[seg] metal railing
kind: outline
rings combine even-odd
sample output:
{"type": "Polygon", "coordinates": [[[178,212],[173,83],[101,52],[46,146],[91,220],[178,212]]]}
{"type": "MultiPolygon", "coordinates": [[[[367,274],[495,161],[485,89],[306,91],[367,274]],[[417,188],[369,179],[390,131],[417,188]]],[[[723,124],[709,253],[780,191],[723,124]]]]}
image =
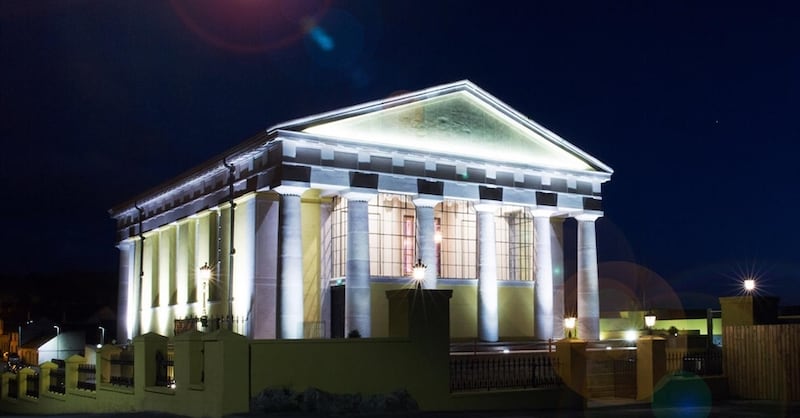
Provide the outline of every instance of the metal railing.
{"type": "Polygon", "coordinates": [[[49,391],[56,393],[65,394],[65,368],[59,368],[50,370],[50,378],[49,391]]]}
{"type": "Polygon", "coordinates": [[[667,373],[690,373],[701,376],[714,376],[723,374],[723,362],[722,351],[717,349],[712,349],[703,351],[675,351],[667,353],[667,373]]]}
{"type": "Polygon", "coordinates": [[[39,374],[35,374],[26,376],[27,385],[26,392],[26,396],[35,398],[39,398],[39,384],[40,380],[39,378],[39,374]]]}
{"type": "Polygon", "coordinates": [[[129,349],[121,351],[120,354],[112,355],[110,359],[111,371],[109,378],[109,382],[113,385],[131,387],[134,383],[134,352],[129,349]]]}
{"type": "Polygon", "coordinates": [[[93,364],[78,364],[78,373],[77,388],[92,391],[96,391],[96,366],[93,364]]]}
{"type": "Polygon", "coordinates": [[[450,392],[462,391],[519,388],[559,387],[562,383],[556,371],[556,361],[547,353],[501,353],[497,354],[460,355],[456,354],[450,356],[450,392]]]}
{"type": "Polygon", "coordinates": [[[14,399],[18,398],[18,380],[17,382],[18,377],[17,376],[10,378],[8,381],[8,397],[10,398],[14,398],[14,399]]]}
{"type": "Polygon", "coordinates": [[[169,350],[165,356],[161,351],[156,351],[156,378],[155,385],[157,386],[174,388],[174,353],[169,350]]]}

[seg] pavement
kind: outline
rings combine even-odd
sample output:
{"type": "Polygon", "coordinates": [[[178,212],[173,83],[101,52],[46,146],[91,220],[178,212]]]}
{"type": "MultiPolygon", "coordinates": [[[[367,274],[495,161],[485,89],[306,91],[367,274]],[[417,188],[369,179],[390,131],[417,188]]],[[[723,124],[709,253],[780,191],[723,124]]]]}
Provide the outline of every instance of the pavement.
{"type": "MultiPolygon", "coordinates": [[[[727,417],[740,418],[767,418],[800,417],[800,402],[733,400],[721,402],[712,406],[682,406],[654,407],[649,403],[633,402],[626,399],[600,399],[591,401],[586,410],[537,410],[515,411],[472,411],[450,412],[422,412],[399,414],[369,415],[353,415],[349,417],[366,418],[571,418],[625,418],[629,417],[658,418],[704,418],[708,417],[719,418],[727,417]]],[[[141,413],[93,414],[75,414],[40,416],[41,417],[76,418],[81,417],[104,418],[179,418],[179,415],[141,412],[141,413]]],[[[254,418],[258,417],[275,418],[314,418],[323,416],[303,414],[299,413],[267,414],[237,414],[229,418],[254,418]]],[[[2,418],[24,417],[20,415],[4,415],[0,413],[2,418]]]]}

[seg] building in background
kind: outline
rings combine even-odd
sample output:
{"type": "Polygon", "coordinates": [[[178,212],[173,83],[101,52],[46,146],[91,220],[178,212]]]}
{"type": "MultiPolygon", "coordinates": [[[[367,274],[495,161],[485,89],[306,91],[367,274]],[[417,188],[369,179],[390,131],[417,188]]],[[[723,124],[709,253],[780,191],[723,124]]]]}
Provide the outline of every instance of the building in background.
{"type": "Polygon", "coordinates": [[[228,325],[251,338],[341,337],[356,331],[363,337],[388,335],[385,290],[413,286],[411,275],[418,262],[426,266],[423,287],[454,289],[450,313],[452,338],[478,338],[487,342],[505,338],[563,338],[564,294],[563,220],[577,219],[577,334],[590,340],[599,338],[599,310],[595,220],[602,215],[601,185],[610,179],[613,170],[466,80],[284,123],[263,132],[206,163],[109,211],[116,222],[120,253],[118,339],[123,340],[148,331],[168,335],[188,329],[228,325]]]}

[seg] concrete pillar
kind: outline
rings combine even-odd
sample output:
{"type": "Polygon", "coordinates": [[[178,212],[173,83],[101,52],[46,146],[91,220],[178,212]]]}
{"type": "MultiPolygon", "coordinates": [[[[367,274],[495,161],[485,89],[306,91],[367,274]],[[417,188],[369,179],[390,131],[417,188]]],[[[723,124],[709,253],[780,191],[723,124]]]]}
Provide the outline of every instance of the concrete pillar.
{"type": "Polygon", "coordinates": [[[575,217],[578,222],[577,256],[578,260],[577,297],[577,337],[587,340],[599,340],[599,293],[595,225],[595,220],[600,216],[591,214],[582,214],[575,217]]]}
{"type": "Polygon", "coordinates": [[[561,339],[556,344],[556,353],[558,373],[565,385],[582,398],[585,407],[588,392],[587,389],[587,377],[586,341],[575,339],[561,339]]]}
{"type": "Polygon", "coordinates": [[[478,305],[477,309],[478,325],[478,338],[483,341],[493,342],[498,340],[498,330],[499,326],[498,311],[497,268],[496,251],[495,212],[497,205],[475,204],[478,217],[477,222],[478,229],[477,233],[478,247],[478,305]]]}
{"type": "Polygon", "coordinates": [[[644,336],[637,341],[637,400],[644,401],[652,401],[653,395],[659,382],[666,374],[666,340],[660,337],[644,336]]]}
{"type": "Polygon", "coordinates": [[[348,201],[348,225],[346,265],[345,310],[345,336],[356,329],[362,337],[371,337],[371,303],[370,280],[369,235],[368,200],[373,196],[359,193],[345,195],[348,201]]]}
{"type": "Polygon", "coordinates": [[[553,305],[554,297],[552,255],[551,248],[551,226],[550,219],[551,211],[534,210],[533,214],[534,218],[534,264],[534,318],[535,322],[534,337],[541,340],[547,340],[554,337],[553,330],[553,305]]]}
{"type": "Polygon", "coordinates": [[[413,200],[416,210],[416,231],[418,242],[418,256],[421,260],[423,264],[427,266],[423,283],[423,288],[428,289],[436,289],[437,285],[437,271],[438,261],[436,251],[435,232],[434,207],[440,200],[424,198],[418,198],[413,200]]]}
{"type": "Polygon", "coordinates": [[[277,299],[278,255],[278,232],[280,203],[276,200],[280,197],[270,193],[256,193],[256,225],[254,259],[254,279],[252,299],[251,330],[253,339],[274,339],[277,335],[277,299]]]}
{"type": "Polygon", "coordinates": [[[277,304],[279,310],[277,337],[285,339],[299,339],[303,337],[303,274],[302,263],[301,194],[302,190],[293,188],[289,190],[278,190],[281,194],[279,214],[279,249],[278,264],[279,268],[277,304]]]}
{"type": "Polygon", "coordinates": [[[553,288],[553,337],[559,339],[565,337],[564,323],[565,311],[564,272],[563,239],[563,224],[564,218],[560,217],[550,217],[551,226],[550,235],[551,244],[550,245],[552,264],[553,288]]]}

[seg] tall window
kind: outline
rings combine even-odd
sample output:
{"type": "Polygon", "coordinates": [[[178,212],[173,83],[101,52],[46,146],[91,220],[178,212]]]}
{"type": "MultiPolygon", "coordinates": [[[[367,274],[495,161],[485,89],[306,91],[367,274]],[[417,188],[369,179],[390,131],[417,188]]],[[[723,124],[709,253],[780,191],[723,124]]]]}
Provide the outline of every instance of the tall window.
{"type": "Polygon", "coordinates": [[[331,256],[332,261],[331,278],[340,278],[346,276],[347,232],[347,200],[337,196],[332,199],[331,226],[331,245],[332,247],[331,256]]]}
{"type": "Polygon", "coordinates": [[[415,227],[415,219],[413,216],[405,215],[403,217],[403,236],[402,251],[403,273],[407,276],[412,275],[415,262],[414,260],[417,249],[416,250],[415,227]]]}
{"type": "Polygon", "coordinates": [[[533,280],[532,256],[533,222],[532,217],[520,208],[504,206],[499,210],[495,220],[496,234],[496,243],[498,275],[498,280],[533,280]]]}
{"type": "Polygon", "coordinates": [[[439,218],[439,230],[441,234],[441,240],[437,246],[439,254],[440,266],[439,277],[447,279],[476,279],[477,273],[476,214],[470,202],[446,200],[435,207],[435,218],[439,218]]]}

